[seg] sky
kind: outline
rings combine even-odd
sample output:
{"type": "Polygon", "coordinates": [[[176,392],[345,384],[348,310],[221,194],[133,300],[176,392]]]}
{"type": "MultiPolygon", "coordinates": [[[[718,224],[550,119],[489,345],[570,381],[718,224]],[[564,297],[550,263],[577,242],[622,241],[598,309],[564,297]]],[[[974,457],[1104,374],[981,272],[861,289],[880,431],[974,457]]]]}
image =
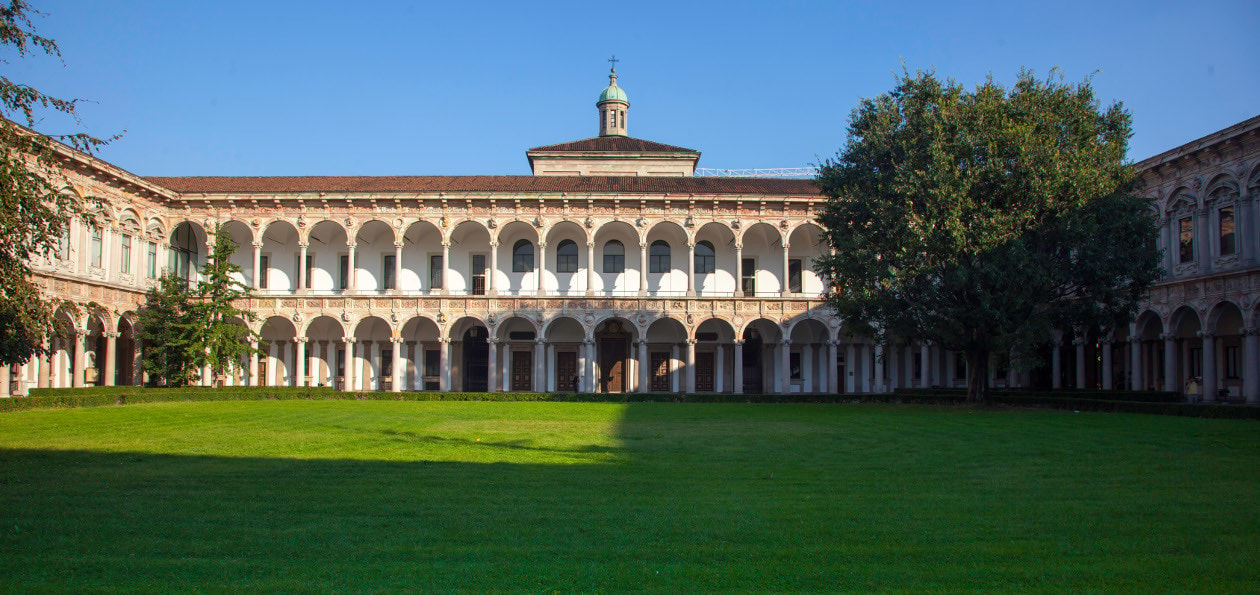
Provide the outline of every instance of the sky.
{"type": "Polygon", "coordinates": [[[123,135],[96,154],[138,175],[528,175],[527,148],[597,136],[596,99],[608,81],[609,56],[617,55],[619,84],[629,94],[629,135],[701,151],[700,168],[804,168],[834,156],[844,143],[849,115],[860,100],[891,90],[902,70],[930,70],[971,87],[989,77],[1009,85],[1023,67],[1045,77],[1056,66],[1069,83],[1090,79],[1104,106],[1121,101],[1134,117],[1129,159],[1142,160],[1260,113],[1260,1],[1174,2],[683,2],[457,2],[101,1],[35,0],[37,32],[58,42],[63,60],[0,51],[2,75],[56,96],[81,99],[79,123],[46,114],[35,127],[44,133],[87,132],[101,137],[123,135]]]}

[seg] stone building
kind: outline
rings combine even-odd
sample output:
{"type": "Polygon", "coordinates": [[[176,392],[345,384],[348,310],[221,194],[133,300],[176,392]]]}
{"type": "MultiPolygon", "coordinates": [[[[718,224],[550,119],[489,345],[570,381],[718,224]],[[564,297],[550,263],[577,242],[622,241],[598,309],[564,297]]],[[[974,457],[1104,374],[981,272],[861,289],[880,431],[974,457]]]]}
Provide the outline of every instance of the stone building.
{"type": "MultiPolygon", "coordinates": [[[[57,313],[73,332],[48,339],[52,354],[0,372],[0,394],[25,394],[28,388],[141,383],[134,314],[163,270],[195,279],[217,232],[235,241],[242,282],[253,287],[261,353],[216,381],[229,385],[331,385],[356,390],[581,391],[796,392],[884,392],[900,386],[965,385],[964,359],[929,344],[878,344],[843,334],[840,322],[818,298],[825,288],[812,263],[827,250],[814,216],[826,201],[809,180],[693,176],[700,152],[628,136],[629,99],[613,74],[598,100],[599,136],[527,150],[532,176],[217,177],[142,177],[63,147],[70,194],[103,199],[88,225],[75,221],[57,253],[32,264],[46,294],[84,305],[79,314],[57,313]]],[[[1217,385],[1255,402],[1258,251],[1256,123],[1253,119],[1137,164],[1156,207],[1165,217],[1164,244],[1182,247],[1169,252],[1171,277],[1152,292],[1150,305],[1127,331],[1105,337],[1055,337],[1050,371],[995,371],[997,385],[1180,386],[1184,378],[1217,368],[1217,385]]]]}

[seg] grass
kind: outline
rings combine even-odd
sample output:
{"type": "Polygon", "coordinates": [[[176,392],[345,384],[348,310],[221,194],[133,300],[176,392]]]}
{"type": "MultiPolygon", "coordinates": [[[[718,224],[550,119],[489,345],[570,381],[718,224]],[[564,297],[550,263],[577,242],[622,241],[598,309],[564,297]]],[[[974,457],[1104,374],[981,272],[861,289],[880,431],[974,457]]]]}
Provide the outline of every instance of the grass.
{"type": "Polygon", "coordinates": [[[14,412],[0,417],[0,590],[520,590],[529,591],[856,590],[1253,591],[1260,578],[1260,427],[1255,422],[1138,415],[880,405],[501,403],[354,401],[255,401],[172,403],[14,412]]]}

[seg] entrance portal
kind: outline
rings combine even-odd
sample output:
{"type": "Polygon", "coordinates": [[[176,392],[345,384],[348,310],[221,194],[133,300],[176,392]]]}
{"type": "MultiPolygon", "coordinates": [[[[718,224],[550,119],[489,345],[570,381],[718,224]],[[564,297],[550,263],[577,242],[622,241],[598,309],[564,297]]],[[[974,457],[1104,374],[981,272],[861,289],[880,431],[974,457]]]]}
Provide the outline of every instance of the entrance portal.
{"type": "Polygon", "coordinates": [[[471,328],[465,332],[462,342],[463,368],[463,390],[470,392],[484,392],[488,390],[488,353],[487,332],[483,327],[478,326],[471,328]]]}
{"type": "Polygon", "coordinates": [[[751,330],[747,333],[743,348],[743,377],[744,381],[743,392],[748,393],[761,393],[764,389],[762,371],[763,342],[759,334],[751,330]]]}
{"type": "Polygon", "coordinates": [[[533,389],[532,383],[533,355],[531,351],[525,350],[520,351],[511,351],[511,378],[510,387],[512,391],[529,391],[533,389]]]}

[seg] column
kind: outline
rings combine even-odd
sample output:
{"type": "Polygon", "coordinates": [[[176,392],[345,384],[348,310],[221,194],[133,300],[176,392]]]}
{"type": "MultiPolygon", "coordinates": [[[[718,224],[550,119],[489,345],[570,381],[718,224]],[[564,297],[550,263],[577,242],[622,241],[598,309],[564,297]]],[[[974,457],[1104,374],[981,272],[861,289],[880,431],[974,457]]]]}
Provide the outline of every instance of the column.
{"type": "Polygon", "coordinates": [[[258,339],[255,338],[250,340],[249,344],[251,350],[249,356],[249,386],[259,386],[259,355],[260,347],[258,339]]]}
{"type": "Polygon", "coordinates": [[[311,356],[308,361],[309,371],[311,379],[310,386],[323,386],[323,341],[315,340],[312,344],[310,352],[311,356]]]}
{"type": "MultiPolygon", "coordinates": [[[[438,339],[439,347],[439,365],[440,369],[439,390],[444,391],[448,391],[452,390],[451,383],[451,376],[449,367],[450,363],[450,359],[449,355],[451,339],[444,337],[438,339]]],[[[444,257],[446,251],[445,249],[446,245],[444,243],[444,257]]],[[[444,267],[446,262],[444,258],[444,267]]]]}
{"type": "Polygon", "coordinates": [[[694,268],[695,248],[695,242],[690,240],[687,244],[688,248],[687,275],[687,296],[696,296],[695,287],[695,272],[694,268]]]}
{"type": "Polygon", "coordinates": [[[597,392],[596,389],[594,360],[596,352],[594,338],[588,337],[582,341],[586,355],[584,364],[584,374],[583,389],[587,392],[592,393],[597,392]]]}
{"type": "Polygon", "coordinates": [[[10,365],[0,365],[0,398],[11,397],[10,380],[11,375],[10,373],[10,365]]]}
{"type": "Polygon", "coordinates": [[[684,365],[686,366],[686,391],[689,395],[695,392],[695,351],[696,339],[686,339],[686,360],[684,365]]]}
{"type": "Polygon", "coordinates": [[[744,367],[743,362],[744,340],[735,340],[733,344],[734,367],[733,374],[733,383],[732,392],[735,394],[743,394],[744,384],[743,369],[744,367]]]}
{"type": "Polygon", "coordinates": [[[1142,348],[1142,341],[1140,337],[1131,335],[1129,339],[1130,345],[1130,390],[1137,391],[1142,390],[1142,360],[1141,356],[1142,348]]]}
{"type": "Polygon", "coordinates": [[[669,365],[669,372],[671,392],[679,392],[680,386],[678,375],[677,363],[679,358],[679,346],[675,344],[671,346],[671,357],[669,365]]]}
{"type": "Polygon", "coordinates": [[[381,376],[381,371],[383,362],[381,355],[382,341],[374,340],[371,343],[369,359],[369,366],[372,372],[368,379],[369,385],[364,388],[370,391],[376,391],[380,390],[383,379],[381,376]]]}
{"type": "Polygon", "coordinates": [[[365,352],[369,342],[355,339],[353,344],[355,348],[355,352],[351,359],[351,367],[353,367],[353,390],[358,391],[364,390],[368,384],[365,380],[366,375],[364,371],[365,352]]]}
{"type": "Polygon", "coordinates": [[[782,274],[781,295],[785,297],[791,295],[789,283],[789,245],[785,237],[782,247],[782,274]]]}
{"type": "Polygon", "coordinates": [[[593,291],[595,274],[595,252],[594,250],[595,244],[592,240],[586,243],[587,249],[586,287],[585,295],[590,296],[594,295],[593,291]]]}
{"type": "Polygon", "coordinates": [[[545,389],[549,392],[556,392],[558,381],[555,375],[549,372],[556,370],[555,361],[555,347],[554,343],[547,342],[546,347],[546,360],[543,367],[544,371],[543,376],[547,385],[545,389]]]}
{"type": "Polygon", "coordinates": [[[306,293],[307,283],[308,283],[307,274],[307,268],[306,263],[307,259],[308,243],[305,241],[299,241],[298,283],[296,293],[301,294],[306,293]]]}
{"type": "Polygon", "coordinates": [[[725,373],[724,354],[725,349],[722,343],[715,344],[715,378],[714,391],[717,393],[725,393],[724,371],[725,373]]]}
{"type": "Polygon", "coordinates": [[[1218,400],[1217,390],[1218,384],[1218,377],[1216,363],[1216,353],[1215,334],[1211,332],[1201,332],[1197,334],[1202,338],[1203,380],[1203,398],[1205,402],[1214,402],[1218,400]]]}
{"type": "MultiPolygon", "coordinates": [[[[537,245],[538,249],[537,251],[534,271],[534,295],[539,296],[543,295],[544,288],[543,281],[546,259],[546,243],[541,241],[537,245]]],[[[536,368],[538,360],[542,357],[536,357],[535,362],[536,368]]],[[[542,386],[536,383],[535,386],[542,386]]]]}
{"type": "Polygon", "coordinates": [[[75,328],[74,346],[75,352],[73,356],[73,374],[71,387],[85,387],[86,345],[87,333],[86,329],[79,329],[75,328]]]}
{"type": "Polygon", "coordinates": [[[500,392],[498,362],[498,356],[500,340],[496,337],[490,337],[487,339],[488,345],[488,377],[487,386],[489,392],[500,392]]]}
{"type": "Polygon", "coordinates": [[[104,333],[106,338],[106,352],[104,366],[104,386],[114,386],[116,383],[116,376],[117,340],[119,333],[113,331],[104,333]]]}
{"type": "Polygon", "coordinates": [[[640,251],[639,284],[639,289],[638,293],[641,297],[647,295],[648,286],[647,282],[648,262],[647,257],[648,243],[640,241],[640,251]]]}
{"type": "Polygon", "coordinates": [[[45,353],[39,357],[39,365],[37,383],[37,388],[47,388],[51,387],[51,383],[53,366],[54,350],[53,343],[46,337],[43,345],[45,353]]]}
{"type": "Polygon", "coordinates": [[[802,389],[802,393],[810,393],[814,392],[813,366],[813,357],[814,353],[812,344],[803,344],[801,348],[802,389]]]}
{"type": "MultiPolygon", "coordinates": [[[[1160,336],[1164,341],[1164,384],[1163,389],[1166,391],[1181,391],[1177,381],[1176,366],[1176,335],[1172,333],[1165,333],[1160,336]]],[[[1190,377],[1186,375],[1187,379],[1190,377]]]]}
{"type": "Polygon", "coordinates": [[[306,385],[306,367],[307,361],[305,348],[308,338],[306,337],[298,337],[295,339],[296,361],[296,368],[294,386],[301,387],[306,385]]]}
{"type": "MultiPolygon", "coordinates": [[[[945,352],[945,371],[943,378],[942,386],[948,388],[952,388],[955,383],[956,358],[957,356],[956,352],[950,350],[945,352]]],[[[969,376],[972,370],[967,369],[969,376]]]]}
{"type": "Polygon", "coordinates": [[[871,393],[871,379],[870,374],[871,366],[869,362],[869,355],[871,352],[871,345],[863,343],[859,347],[859,356],[861,360],[861,391],[864,393],[871,393]]]}
{"type": "Polygon", "coordinates": [[[785,394],[789,394],[791,392],[790,388],[791,384],[790,363],[790,351],[791,343],[789,339],[783,339],[780,344],[780,359],[779,366],[781,370],[781,378],[778,392],[785,394]]]}
{"type": "Polygon", "coordinates": [[[395,253],[393,280],[394,280],[394,293],[398,293],[402,290],[401,281],[401,275],[403,268],[403,251],[404,241],[398,241],[394,243],[395,253]]]}
{"type": "MultiPolygon", "coordinates": [[[[486,276],[487,295],[498,295],[495,286],[495,279],[497,275],[498,268],[497,257],[499,245],[497,241],[491,241],[489,245],[490,253],[489,266],[490,270],[486,276]]],[[[443,257],[444,267],[447,260],[449,243],[444,243],[443,257]]],[[[449,283],[444,276],[444,287],[449,283]]]]}
{"type": "Polygon", "coordinates": [[[854,393],[857,391],[856,376],[859,373],[857,364],[856,347],[853,343],[849,343],[846,348],[845,385],[845,393],[854,393]]]}
{"type": "Polygon", "coordinates": [[[1060,338],[1056,337],[1052,342],[1052,389],[1058,389],[1062,388],[1061,375],[1061,349],[1062,343],[1060,338]]]}
{"type": "Polygon", "coordinates": [[[876,343],[873,347],[873,356],[875,380],[874,385],[874,391],[878,393],[888,392],[885,386],[884,377],[884,352],[882,343],[876,343]]]}
{"type": "Polygon", "coordinates": [[[261,250],[263,243],[261,241],[252,243],[253,249],[253,259],[252,288],[257,291],[260,287],[260,283],[262,276],[266,272],[261,270],[261,250]]]}
{"type": "Polygon", "coordinates": [[[888,353],[889,381],[888,392],[892,392],[900,386],[901,380],[901,376],[899,361],[895,347],[891,344],[888,353]]]}
{"type": "Polygon", "coordinates": [[[735,284],[735,288],[734,297],[743,297],[742,284],[742,243],[737,241],[734,246],[735,250],[734,280],[735,284]]]}
{"type": "Polygon", "coordinates": [[[1241,331],[1243,342],[1243,390],[1246,403],[1254,405],[1260,403],[1260,338],[1258,334],[1260,330],[1255,327],[1243,327],[1241,331]]]}
{"type": "Polygon", "coordinates": [[[357,289],[357,232],[352,234],[354,237],[349,239],[347,243],[347,269],[346,290],[353,295],[357,289]]]}
{"type": "Polygon", "coordinates": [[[1102,377],[1101,381],[1103,390],[1114,390],[1113,375],[1113,344],[1109,339],[1100,343],[1102,351],[1102,377]]]}
{"type": "Polygon", "coordinates": [[[403,364],[402,355],[403,339],[400,337],[392,337],[391,340],[394,345],[392,356],[392,371],[391,388],[392,392],[401,392],[403,387],[403,364]]]}
{"type": "Polygon", "coordinates": [[[930,372],[931,368],[929,356],[930,350],[930,346],[926,343],[922,343],[920,347],[920,377],[919,388],[928,388],[930,385],[930,372]]]}
{"type": "Polygon", "coordinates": [[[838,341],[830,338],[827,342],[828,347],[827,351],[828,371],[828,392],[834,394],[839,393],[839,385],[840,379],[838,375],[838,341]]]}
{"type": "MultiPolygon", "coordinates": [[[[450,241],[444,241],[441,243],[442,249],[442,264],[443,268],[442,279],[442,289],[441,294],[446,295],[450,295],[450,286],[452,282],[452,270],[450,260],[450,241]]],[[[494,262],[497,250],[491,249],[492,270],[487,283],[492,287],[494,272],[496,266],[494,262]]],[[[471,293],[471,284],[467,287],[471,293]]],[[[490,245],[495,246],[494,241],[490,245]]],[[[444,346],[443,350],[444,354],[446,350],[444,346]]],[[[448,390],[446,387],[441,390],[448,390]]]]}
{"type": "Polygon", "coordinates": [[[645,339],[641,339],[636,342],[637,350],[639,381],[637,389],[641,393],[650,392],[651,388],[650,377],[652,372],[650,365],[648,351],[648,343],[645,339]]]}
{"type": "Polygon", "coordinates": [[[276,386],[276,368],[278,367],[279,357],[277,352],[279,347],[279,342],[273,340],[269,345],[269,353],[267,371],[267,377],[266,381],[268,386],[276,386]]]}
{"type": "Polygon", "coordinates": [[[1076,366],[1075,375],[1075,386],[1078,390],[1082,390],[1086,388],[1085,351],[1085,339],[1082,337],[1078,337],[1073,340],[1075,352],[1075,362],[1076,366]]]}
{"type": "MultiPolygon", "coordinates": [[[[543,370],[545,366],[545,347],[546,343],[545,339],[540,338],[536,338],[534,346],[533,369],[533,374],[534,378],[531,385],[533,390],[537,392],[546,392],[546,375],[543,370]]],[[[542,267],[536,267],[535,271],[541,273],[542,267]]]]}

